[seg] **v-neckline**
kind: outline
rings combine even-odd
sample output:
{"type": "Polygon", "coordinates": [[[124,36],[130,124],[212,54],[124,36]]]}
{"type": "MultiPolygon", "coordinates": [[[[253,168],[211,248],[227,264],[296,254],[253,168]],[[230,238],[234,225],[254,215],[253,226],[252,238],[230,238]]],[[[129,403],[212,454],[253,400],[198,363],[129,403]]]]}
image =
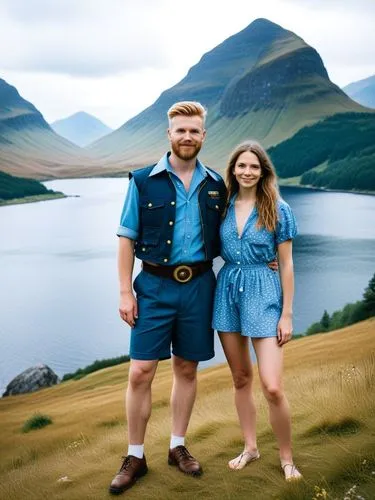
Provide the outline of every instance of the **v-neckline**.
{"type": "Polygon", "coordinates": [[[242,228],[241,234],[240,235],[239,229],[237,216],[236,211],[236,205],[235,203],[237,198],[237,194],[236,196],[233,200],[233,210],[236,232],[238,239],[241,239],[249,222],[250,219],[254,213],[254,212],[256,208],[255,204],[254,204],[252,209],[249,214],[242,228]]]}

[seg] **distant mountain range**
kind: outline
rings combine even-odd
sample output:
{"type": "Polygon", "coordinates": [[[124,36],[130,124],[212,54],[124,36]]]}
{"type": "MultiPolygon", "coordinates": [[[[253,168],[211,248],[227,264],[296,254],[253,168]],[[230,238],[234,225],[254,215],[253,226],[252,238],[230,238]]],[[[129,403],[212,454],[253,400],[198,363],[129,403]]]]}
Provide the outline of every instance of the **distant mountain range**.
{"type": "MultiPolygon", "coordinates": [[[[103,174],[103,163],[85,149],[81,148],[57,134],[45,120],[35,106],[21,97],[16,88],[10,85],[4,80],[0,78],[0,170],[15,176],[43,180],[55,178],[92,176],[103,174]]],[[[115,173],[124,170],[123,164],[111,166],[111,172],[115,173]]]]}
{"type": "Polygon", "coordinates": [[[258,19],[243,30],[229,38],[202,57],[200,61],[190,69],[185,78],[171,88],[162,93],[155,103],[112,133],[92,145],[89,150],[99,156],[105,161],[113,161],[135,166],[155,162],[167,147],[166,133],[166,110],[177,100],[199,100],[209,109],[207,125],[208,135],[201,158],[212,167],[222,170],[231,149],[244,138],[255,137],[267,147],[277,144],[290,137],[303,127],[337,113],[369,111],[352,100],[339,88],[331,82],[319,54],[295,34],[265,19],[258,19]]]}
{"type": "Polygon", "coordinates": [[[54,132],[37,109],[32,104],[21,97],[16,88],[10,85],[4,80],[0,78],[0,170],[13,175],[39,179],[44,179],[84,175],[95,170],[91,155],[86,151],[71,143],[54,132]]]}
{"type": "MultiPolygon", "coordinates": [[[[371,171],[373,154],[371,133],[374,125],[375,114],[372,109],[360,105],[329,80],[327,72],[318,53],[295,34],[265,19],[257,19],[242,31],[232,36],[204,55],[179,83],[162,93],[155,103],[117,129],[84,149],[78,147],[54,132],[37,109],[21,97],[15,88],[0,79],[0,170],[14,175],[39,179],[123,174],[128,170],[156,162],[169,146],[166,135],[168,108],[177,100],[198,100],[208,108],[207,139],[200,158],[208,165],[219,170],[223,169],[232,148],[245,138],[256,138],[271,152],[280,175],[287,183],[336,188],[336,171],[343,180],[342,189],[362,189],[364,176],[354,181],[361,173],[371,171]]],[[[367,190],[375,190],[375,181],[371,181],[366,186],[367,190]]],[[[80,120],[70,117],[70,124],[80,120]]]]}
{"type": "Polygon", "coordinates": [[[112,129],[95,117],[83,111],[80,111],[64,119],[58,120],[52,123],[51,124],[52,129],[58,134],[75,144],[81,147],[84,147],[108,134],[113,131],[112,129]]]}
{"type": "Polygon", "coordinates": [[[371,108],[375,108],[375,75],[374,75],[359,81],[354,82],[344,87],[342,90],[355,101],[363,105],[371,108]]]}

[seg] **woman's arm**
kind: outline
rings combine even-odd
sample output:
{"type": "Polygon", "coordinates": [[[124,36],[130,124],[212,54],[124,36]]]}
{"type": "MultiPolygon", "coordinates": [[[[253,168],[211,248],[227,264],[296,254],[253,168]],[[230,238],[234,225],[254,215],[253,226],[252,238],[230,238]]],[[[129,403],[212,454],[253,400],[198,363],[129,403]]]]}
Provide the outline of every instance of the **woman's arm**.
{"type": "Polygon", "coordinates": [[[281,284],[283,295],[283,302],[282,313],[279,321],[277,330],[278,340],[280,346],[289,341],[292,336],[293,328],[292,324],[293,308],[294,282],[294,276],[292,252],[292,240],[288,240],[278,245],[278,251],[280,272],[281,284]]]}

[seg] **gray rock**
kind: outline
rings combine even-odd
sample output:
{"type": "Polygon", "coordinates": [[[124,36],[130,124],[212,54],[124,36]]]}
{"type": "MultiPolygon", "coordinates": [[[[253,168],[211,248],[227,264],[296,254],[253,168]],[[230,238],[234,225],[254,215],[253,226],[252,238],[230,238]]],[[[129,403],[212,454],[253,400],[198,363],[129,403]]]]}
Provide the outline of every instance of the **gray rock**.
{"type": "Polygon", "coordinates": [[[59,382],[58,376],[46,365],[42,364],[40,365],[29,368],[17,376],[7,385],[6,390],[3,394],[3,398],[10,395],[23,394],[33,392],[43,388],[53,386],[59,382]]]}

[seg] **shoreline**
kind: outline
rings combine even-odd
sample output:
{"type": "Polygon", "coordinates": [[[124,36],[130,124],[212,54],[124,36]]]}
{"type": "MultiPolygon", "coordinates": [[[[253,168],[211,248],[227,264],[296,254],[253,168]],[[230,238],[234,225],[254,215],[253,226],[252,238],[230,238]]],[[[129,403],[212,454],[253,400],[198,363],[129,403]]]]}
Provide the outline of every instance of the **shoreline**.
{"type": "Polygon", "coordinates": [[[16,205],[21,204],[38,202],[64,198],[69,197],[63,193],[59,192],[54,193],[50,193],[37,195],[33,195],[20,198],[15,198],[8,200],[4,200],[0,201],[0,207],[5,206],[16,205]]]}
{"type": "Polygon", "coordinates": [[[338,193],[357,194],[375,196],[375,191],[351,190],[335,189],[331,189],[322,187],[318,187],[311,185],[290,184],[279,179],[278,182],[279,187],[287,187],[299,189],[305,189],[313,191],[319,191],[331,193],[338,193]]]}
{"type": "MultiPolygon", "coordinates": [[[[330,193],[340,193],[355,194],[371,196],[375,196],[375,191],[355,190],[332,189],[310,185],[304,185],[292,183],[287,179],[278,179],[278,184],[280,188],[285,188],[283,187],[298,189],[305,189],[311,191],[318,191],[330,193]]],[[[45,201],[70,197],[77,197],[80,195],[66,195],[60,191],[52,194],[48,194],[34,195],[21,198],[16,198],[9,200],[0,201],[0,207],[45,201]]],[[[85,179],[118,178],[126,178],[128,175],[128,171],[115,174],[109,174],[80,177],[70,177],[58,179],[55,178],[51,179],[46,179],[40,182],[49,182],[58,180],[75,179],[85,179]]]]}

